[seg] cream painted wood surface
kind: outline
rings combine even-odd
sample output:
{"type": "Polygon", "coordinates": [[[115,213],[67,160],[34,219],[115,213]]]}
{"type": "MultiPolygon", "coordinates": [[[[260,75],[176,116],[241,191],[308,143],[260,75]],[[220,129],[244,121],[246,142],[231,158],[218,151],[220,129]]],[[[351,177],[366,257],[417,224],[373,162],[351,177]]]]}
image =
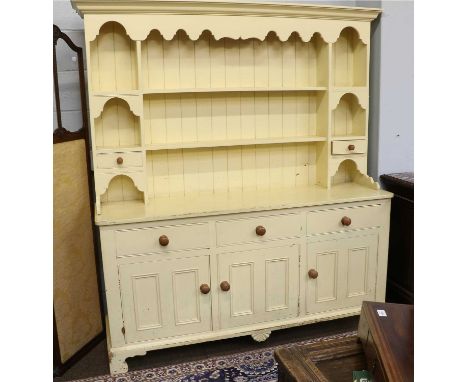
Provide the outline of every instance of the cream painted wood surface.
{"type": "Polygon", "coordinates": [[[122,298],[123,319],[125,323],[125,336],[127,344],[135,342],[202,332],[211,330],[211,295],[200,293],[199,287],[202,283],[210,284],[209,257],[206,253],[195,257],[179,258],[175,255],[167,259],[158,261],[137,262],[119,265],[119,270],[122,298]]]}
{"type": "Polygon", "coordinates": [[[95,165],[96,222],[100,227],[108,316],[108,341],[111,374],[127,371],[126,358],[154,349],[249,334],[257,340],[266,340],[273,329],[357,314],[363,299],[384,300],[388,239],[390,195],[367,175],[370,22],[378,16],[379,9],[252,2],[125,0],[108,1],[76,0],[71,3],[84,18],[86,40],[93,161],[95,165]],[[313,266],[319,273],[318,279],[310,279],[306,273],[313,266]],[[231,284],[227,292],[220,289],[222,280],[231,284]],[[201,293],[200,284],[211,286],[208,294],[201,293]],[[267,231],[262,236],[255,232],[260,225],[267,231]],[[167,245],[160,244],[160,236],[168,237],[167,245]],[[343,225],[342,217],[350,218],[351,225],[343,225]]]}
{"type": "Polygon", "coordinates": [[[220,316],[219,321],[221,329],[298,316],[299,311],[298,302],[298,295],[299,281],[297,277],[299,258],[299,249],[297,244],[292,245],[235,252],[227,252],[218,254],[218,282],[227,281],[230,285],[230,291],[220,291],[218,295],[220,316]]]}
{"type": "Polygon", "coordinates": [[[364,231],[351,234],[324,235],[309,240],[307,246],[307,268],[316,270],[319,274],[316,279],[307,278],[306,283],[306,310],[308,314],[355,306],[359,306],[363,300],[375,300],[375,283],[377,267],[377,248],[378,236],[376,232],[370,233],[364,231]]]}

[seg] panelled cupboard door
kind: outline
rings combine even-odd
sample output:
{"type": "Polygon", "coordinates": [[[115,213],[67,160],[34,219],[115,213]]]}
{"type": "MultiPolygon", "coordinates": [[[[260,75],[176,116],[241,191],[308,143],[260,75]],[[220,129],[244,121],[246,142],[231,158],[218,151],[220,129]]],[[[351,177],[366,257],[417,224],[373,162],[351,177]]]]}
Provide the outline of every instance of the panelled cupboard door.
{"type": "Polygon", "coordinates": [[[299,262],[299,245],[293,245],[231,253],[223,253],[218,255],[218,284],[226,281],[231,285],[229,291],[223,291],[219,284],[219,307],[221,328],[228,328],[284,318],[298,316],[298,304],[299,282],[298,276],[299,262]]]}
{"type": "Polygon", "coordinates": [[[373,233],[360,236],[344,237],[340,234],[320,237],[308,243],[307,250],[307,271],[314,270],[319,274],[315,274],[316,278],[311,278],[309,274],[303,275],[306,279],[306,313],[310,314],[337,309],[360,306],[363,300],[375,300],[377,265],[378,233],[373,233]]]}
{"type": "Polygon", "coordinates": [[[125,264],[119,266],[121,292],[126,343],[130,343],[167,337],[211,331],[211,293],[203,294],[200,290],[201,283],[210,285],[209,260],[209,255],[197,257],[125,264]]]}

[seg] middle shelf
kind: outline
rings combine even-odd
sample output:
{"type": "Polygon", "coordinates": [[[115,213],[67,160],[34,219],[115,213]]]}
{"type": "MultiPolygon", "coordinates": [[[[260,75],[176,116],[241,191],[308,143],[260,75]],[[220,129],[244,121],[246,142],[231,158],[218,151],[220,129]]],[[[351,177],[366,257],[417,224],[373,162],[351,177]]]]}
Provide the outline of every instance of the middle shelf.
{"type": "Polygon", "coordinates": [[[307,136],[299,136],[295,137],[262,138],[254,139],[243,139],[223,140],[203,141],[179,142],[159,144],[151,144],[144,147],[148,150],[156,151],[161,150],[192,149],[190,148],[211,148],[220,147],[245,146],[279,144],[296,143],[318,142],[327,141],[326,137],[313,136],[315,137],[307,136]]]}

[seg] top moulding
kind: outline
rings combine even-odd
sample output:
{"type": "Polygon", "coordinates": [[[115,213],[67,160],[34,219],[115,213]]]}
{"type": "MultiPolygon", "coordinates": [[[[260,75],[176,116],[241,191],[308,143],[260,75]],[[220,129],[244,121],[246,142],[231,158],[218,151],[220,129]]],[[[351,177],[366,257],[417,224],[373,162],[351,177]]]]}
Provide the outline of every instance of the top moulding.
{"type": "Polygon", "coordinates": [[[99,34],[95,40],[90,43],[91,87],[94,92],[124,92],[138,89],[138,69],[137,65],[136,42],[130,39],[123,26],[116,22],[106,22],[100,29],[99,34]]]}
{"type": "Polygon", "coordinates": [[[343,29],[338,39],[333,45],[334,84],[335,87],[354,87],[367,86],[367,47],[361,40],[357,31],[353,27],[348,27],[343,29]]]}

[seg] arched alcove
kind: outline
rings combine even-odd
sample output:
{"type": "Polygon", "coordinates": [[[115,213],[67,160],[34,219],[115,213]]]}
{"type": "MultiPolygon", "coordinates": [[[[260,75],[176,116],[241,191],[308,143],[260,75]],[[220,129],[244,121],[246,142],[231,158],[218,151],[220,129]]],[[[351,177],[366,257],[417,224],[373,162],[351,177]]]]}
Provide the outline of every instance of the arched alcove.
{"type": "Polygon", "coordinates": [[[358,99],[354,94],[346,93],[341,98],[335,110],[333,110],[331,123],[332,131],[332,136],[364,136],[366,132],[366,111],[361,106],[358,99]]]}
{"type": "Polygon", "coordinates": [[[338,39],[333,45],[333,53],[334,57],[333,61],[334,69],[334,86],[367,86],[367,47],[361,40],[357,31],[353,27],[348,27],[343,29],[338,39]]]}
{"type": "Polygon", "coordinates": [[[101,203],[107,203],[123,201],[138,200],[144,201],[144,193],[138,190],[133,180],[129,176],[123,175],[117,175],[110,181],[107,189],[104,194],[100,195],[101,203]]]}
{"type": "Polygon", "coordinates": [[[120,98],[113,98],[106,102],[100,116],[95,119],[95,144],[98,149],[104,148],[127,147],[132,147],[141,145],[140,118],[132,113],[127,102],[120,98]]]}
{"type": "Polygon", "coordinates": [[[352,159],[347,159],[341,162],[336,172],[332,177],[331,184],[334,185],[345,183],[350,183],[354,181],[357,176],[361,175],[361,172],[358,170],[357,165],[352,159]]]}
{"type": "Polygon", "coordinates": [[[87,68],[91,71],[92,85],[92,89],[96,92],[136,90],[138,88],[137,77],[137,68],[136,45],[127,34],[123,26],[116,22],[112,21],[103,24],[96,39],[90,43],[91,68],[87,68]]]}

